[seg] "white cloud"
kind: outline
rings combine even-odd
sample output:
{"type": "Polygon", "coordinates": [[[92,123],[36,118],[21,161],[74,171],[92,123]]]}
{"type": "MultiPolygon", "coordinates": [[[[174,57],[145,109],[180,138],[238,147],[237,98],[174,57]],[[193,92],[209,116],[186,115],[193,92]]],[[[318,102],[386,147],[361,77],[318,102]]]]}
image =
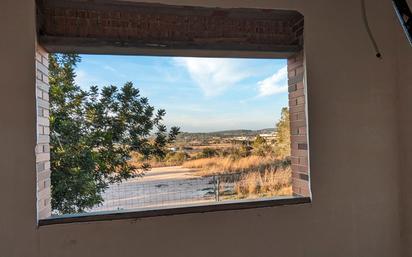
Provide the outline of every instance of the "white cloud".
{"type": "Polygon", "coordinates": [[[83,89],[88,89],[92,86],[105,86],[110,85],[110,83],[97,77],[90,74],[84,70],[80,69],[75,70],[76,76],[74,80],[75,84],[79,86],[83,89]]]}
{"type": "Polygon", "coordinates": [[[177,64],[186,68],[189,73],[192,80],[199,86],[206,96],[215,96],[220,94],[237,83],[246,78],[250,77],[250,72],[237,61],[232,59],[212,58],[193,58],[179,57],[174,59],[177,64]]]}
{"type": "Polygon", "coordinates": [[[257,85],[258,83],[259,96],[268,96],[276,94],[283,93],[288,91],[287,78],[287,65],[276,72],[271,76],[265,79],[258,82],[257,85]]]}
{"type": "Polygon", "coordinates": [[[104,64],[103,69],[107,70],[116,75],[119,77],[124,78],[126,77],[126,75],[120,72],[115,68],[111,66],[107,65],[105,65],[104,64]]]}
{"type": "Polygon", "coordinates": [[[110,71],[115,72],[116,72],[118,71],[114,68],[108,65],[104,65],[103,68],[110,71]]]}

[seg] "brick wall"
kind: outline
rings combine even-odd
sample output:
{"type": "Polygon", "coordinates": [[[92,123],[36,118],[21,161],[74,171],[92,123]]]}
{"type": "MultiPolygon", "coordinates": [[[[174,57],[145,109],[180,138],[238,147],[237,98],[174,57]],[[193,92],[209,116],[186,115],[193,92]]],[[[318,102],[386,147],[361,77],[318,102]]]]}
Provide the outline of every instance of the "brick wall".
{"type": "Polygon", "coordinates": [[[49,143],[50,141],[49,136],[50,132],[49,121],[49,100],[48,61],[48,55],[46,51],[39,46],[38,45],[36,52],[36,92],[37,114],[37,134],[36,157],[37,185],[37,198],[38,218],[40,219],[49,217],[51,214],[50,167],[50,148],[49,143]]]}
{"type": "Polygon", "coordinates": [[[131,47],[155,49],[169,49],[227,50],[232,51],[241,50],[278,52],[287,52],[294,51],[300,47],[295,27],[300,25],[295,22],[303,17],[298,12],[266,9],[229,9],[186,6],[179,6],[145,3],[121,3],[98,1],[38,1],[42,3],[37,10],[39,25],[39,41],[48,50],[52,52],[71,51],[66,46],[71,45],[77,48],[82,47],[96,51],[102,47],[131,47]]]}
{"type": "Polygon", "coordinates": [[[291,150],[292,172],[292,186],[294,195],[301,196],[310,196],[309,183],[308,147],[307,132],[306,103],[304,77],[303,52],[295,55],[288,59],[288,73],[289,95],[290,120],[291,128],[291,150]]]}

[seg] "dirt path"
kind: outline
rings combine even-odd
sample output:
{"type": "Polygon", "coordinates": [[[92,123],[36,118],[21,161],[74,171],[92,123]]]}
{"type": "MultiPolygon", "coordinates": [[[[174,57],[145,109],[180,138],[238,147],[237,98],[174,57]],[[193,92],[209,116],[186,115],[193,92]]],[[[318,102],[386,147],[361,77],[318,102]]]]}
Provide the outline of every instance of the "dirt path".
{"type": "Polygon", "coordinates": [[[149,171],[141,178],[137,179],[139,183],[145,183],[147,182],[167,180],[167,181],[176,180],[182,180],[195,178],[199,178],[200,176],[195,175],[195,170],[186,168],[184,168],[181,166],[169,166],[171,167],[167,167],[153,168],[149,171]]]}
{"type": "Polygon", "coordinates": [[[168,167],[154,168],[146,173],[144,177],[131,179],[119,184],[114,184],[109,187],[103,195],[104,202],[102,206],[93,208],[91,211],[102,211],[123,210],[166,207],[170,207],[185,204],[191,204],[209,202],[215,200],[213,183],[212,178],[205,178],[195,175],[192,169],[183,168],[180,166],[168,167]]]}

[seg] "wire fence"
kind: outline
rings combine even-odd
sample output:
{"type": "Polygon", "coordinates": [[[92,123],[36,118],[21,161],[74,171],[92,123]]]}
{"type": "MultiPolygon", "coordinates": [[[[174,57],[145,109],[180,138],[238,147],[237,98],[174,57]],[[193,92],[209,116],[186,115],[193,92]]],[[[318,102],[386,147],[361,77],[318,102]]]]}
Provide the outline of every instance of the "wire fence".
{"type": "Polygon", "coordinates": [[[136,178],[112,185],[107,189],[103,195],[104,202],[100,206],[96,206],[90,210],[90,212],[105,211],[148,209],[185,206],[197,204],[213,203],[232,200],[253,199],[281,196],[287,196],[292,194],[291,185],[291,174],[289,169],[285,170],[268,172],[253,172],[224,174],[209,176],[200,176],[185,178],[178,178],[158,179],[148,180],[144,178],[136,178]]]}

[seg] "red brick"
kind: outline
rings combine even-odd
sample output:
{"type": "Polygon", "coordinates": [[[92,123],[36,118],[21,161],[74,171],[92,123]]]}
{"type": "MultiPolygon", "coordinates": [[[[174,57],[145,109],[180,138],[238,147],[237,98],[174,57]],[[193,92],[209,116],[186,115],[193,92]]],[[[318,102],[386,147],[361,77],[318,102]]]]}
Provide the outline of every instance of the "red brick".
{"type": "Polygon", "coordinates": [[[296,121],[291,121],[291,128],[298,128],[305,127],[306,125],[306,120],[298,120],[296,121]]]}
{"type": "Polygon", "coordinates": [[[290,63],[288,61],[288,71],[291,71],[303,66],[303,63],[302,62],[298,62],[294,61],[290,63]]]}
{"type": "Polygon", "coordinates": [[[295,149],[291,149],[291,155],[295,157],[306,157],[308,154],[308,150],[301,150],[295,149]]]}
{"type": "Polygon", "coordinates": [[[298,157],[298,161],[299,159],[298,163],[301,165],[308,166],[308,157],[306,156],[302,156],[304,157],[298,157]]]}
{"type": "MultiPolygon", "coordinates": [[[[290,104],[290,113],[305,112],[306,107],[305,105],[291,106],[290,104]]],[[[296,101],[295,102],[296,104],[296,101]]]]}
{"type": "Polygon", "coordinates": [[[305,135],[291,135],[291,141],[294,143],[306,143],[307,141],[307,136],[305,135]]]}
{"type": "Polygon", "coordinates": [[[294,173],[303,173],[307,174],[308,172],[308,168],[307,166],[299,165],[292,165],[293,174],[294,173]]]}
{"type": "Polygon", "coordinates": [[[296,74],[300,74],[304,73],[304,67],[302,66],[300,66],[296,68],[296,74]]]}
{"type": "Polygon", "coordinates": [[[298,88],[294,91],[289,93],[289,99],[296,98],[302,96],[304,96],[305,93],[303,88],[298,88]]]}
{"type": "Polygon", "coordinates": [[[308,181],[303,180],[295,178],[294,178],[292,182],[292,188],[294,193],[301,196],[306,197],[307,197],[310,195],[309,192],[309,186],[308,181]]]}

